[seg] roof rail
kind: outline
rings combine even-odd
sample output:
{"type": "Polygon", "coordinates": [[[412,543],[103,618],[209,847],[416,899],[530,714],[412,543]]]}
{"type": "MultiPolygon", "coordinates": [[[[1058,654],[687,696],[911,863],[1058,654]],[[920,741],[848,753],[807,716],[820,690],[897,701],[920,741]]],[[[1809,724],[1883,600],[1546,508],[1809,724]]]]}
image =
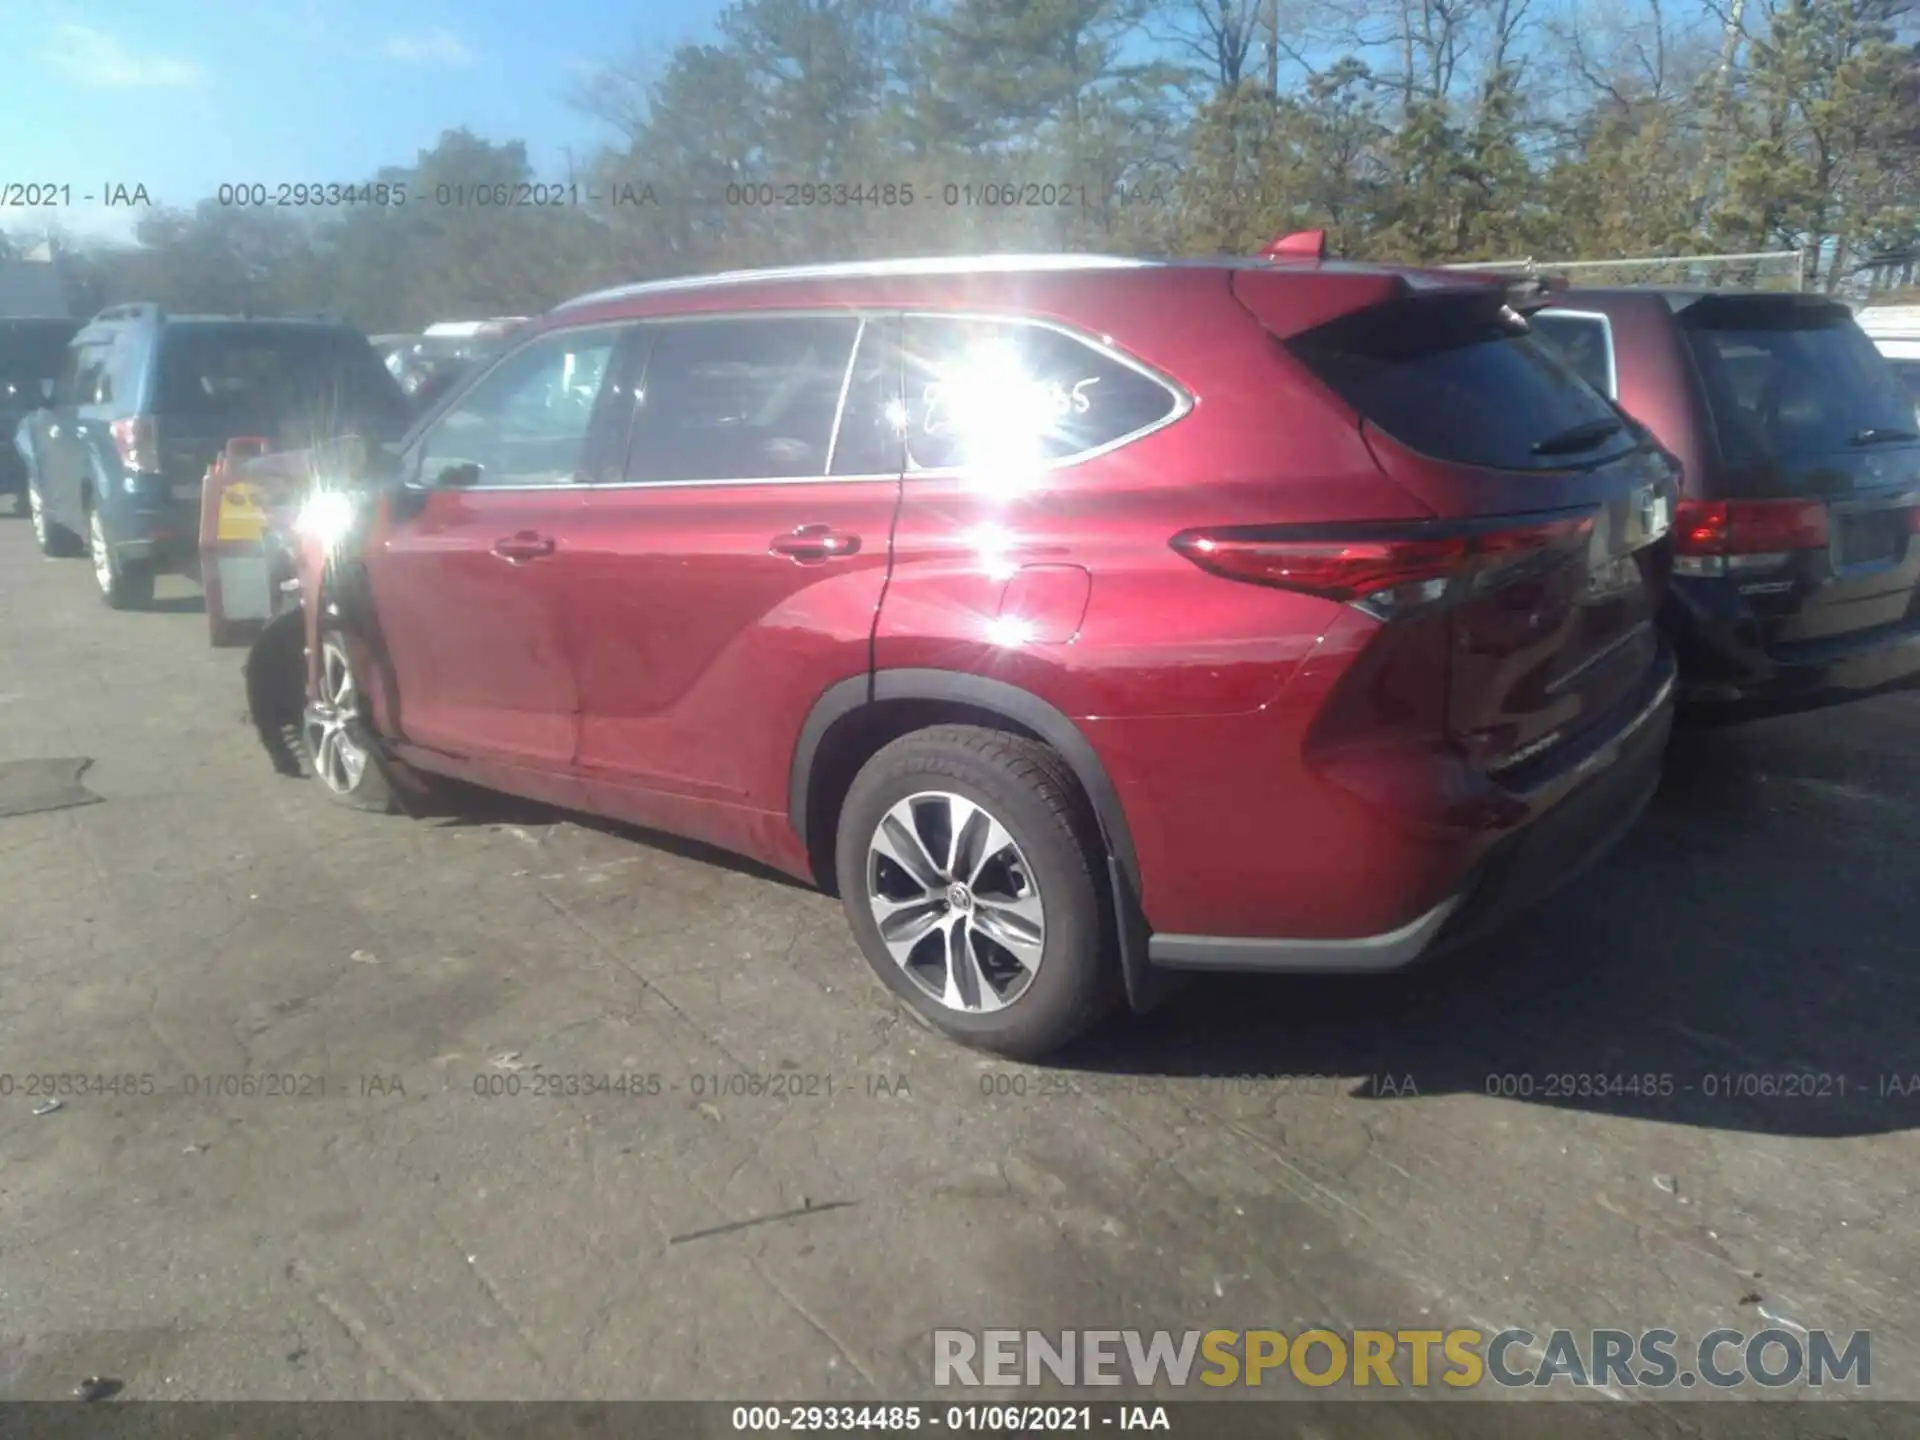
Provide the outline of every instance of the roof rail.
{"type": "Polygon", "coordinates": [[[95,321],[159,320],[164,312],[156,302],[139,302],[111,306],[101,311],[93,317],[95,321]]]}
{"type": "Polygon", "coordinates": [[[999,274],[1157,267],[1167,262],[1145,258],[1075,253],[995,253],[816,264],[698,274],[618,286],[578,296],[554,306],[554,313],[593,304],[651,295],[767,282],[974,274],[999,274]]]}

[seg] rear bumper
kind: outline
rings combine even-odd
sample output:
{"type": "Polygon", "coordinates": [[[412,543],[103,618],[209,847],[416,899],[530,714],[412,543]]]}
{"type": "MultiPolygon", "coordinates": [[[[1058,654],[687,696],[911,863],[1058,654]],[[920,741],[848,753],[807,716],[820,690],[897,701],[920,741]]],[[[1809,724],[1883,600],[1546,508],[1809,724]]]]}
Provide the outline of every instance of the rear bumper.
{"type": "Polygon", "coordinates": [[[1403,968],[1421,958],[1480,938],[1546,898],[1602,858],[1631,829],[1656,791],[1675,706],[1676,679],[1669,661],[1651,697],[1624,724],[1596,741],[1547,787],[1553,796],[1531,821],[1493,844],[1461,887],[1410,922],[1388,933],[1344,939],[1294,939],[1155,934],[1148,941],[1148,961],[1164,968],[1282,973],[1375,973],[1403,968]]]}
{"type": "Polygon", "coordinates": [[[1769,650],[1762,642],[1754,619],[1744,606],[1730,607],[1714,581],[1697,587],[1676,580],[1663,618],[1681,665],[1681,703],[1694,708],[1786,701],[1808,702],[1871,691],[1920,675],[1920,613],[1910,607],[1905,620],[1850,634],[1769,650]]]}
{"type": "Polygon", "coordinates": [[[118,516],[102,515],[110,524],[109,535],[116,556],[122,561],[168,573],[196,574],[198,569],[198,506],[189,507],[176,501],[160,505],[129,506],[118,516]]]}

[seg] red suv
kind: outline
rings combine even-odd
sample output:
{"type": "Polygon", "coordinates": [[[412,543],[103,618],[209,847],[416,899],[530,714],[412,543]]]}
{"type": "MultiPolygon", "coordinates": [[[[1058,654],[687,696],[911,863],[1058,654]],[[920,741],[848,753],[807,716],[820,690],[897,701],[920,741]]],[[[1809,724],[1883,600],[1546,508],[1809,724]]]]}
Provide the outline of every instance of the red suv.
{"type": "Polygon", "coordinates": [[[1674,478],[1671,459],[1528,335],[1516,290],[1484,278],[1293,258],[1202,263],[1005,256],[804,268],[637,285],[586,296],[547,314],[380,460],[380,484],[312,499],[301,520],[308,690],[302,745],[329,795],[376,809],[438,775],[699,838],[837,890],[866,959],[903,1000],[959,1040],[1026,1057],[1057,1047],[1122,996],[1143,1009],[1169,969],[1382,970],[1462,939],[1571,874],[1631,825],[1653,788],[1670,719],[1673,668],[1654,627],[1674,478]]]}

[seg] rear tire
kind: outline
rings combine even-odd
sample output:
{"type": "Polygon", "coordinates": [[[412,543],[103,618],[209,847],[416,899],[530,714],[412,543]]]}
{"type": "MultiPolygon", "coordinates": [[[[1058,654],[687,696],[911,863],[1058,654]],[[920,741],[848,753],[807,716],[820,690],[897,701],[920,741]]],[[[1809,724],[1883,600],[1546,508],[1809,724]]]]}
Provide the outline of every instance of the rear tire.
{"type": "Polygon", "coordinates": [[[1078,785],[1059,755],[1035,741],[978,726],[946,725],[915,732],[880,749],[856,776],[842,809],[836,843],[836,872],[843,905],[863,954],[884,983],[930,1026],[967,1045],[1019,1059],[1038,1059],[1086,1031],[1114,1006],[1120,992],[1098,830],[1078,785]]]}
{"type": "Polygon", "coordinates": [[[379,814],[396,813],[401,807],[378,742],[369,729],[362,710],[363,693],[355,675],[345,634],[335,628],[321,633],[319,696],[307,698],[300,727],[299,748],[303,763],[329,800],[347,807],[379,814]]]}
{"type": "Polygon", "coordinates": [[[97,585],[107,606],[120,611],[150,608],[154,599],[155,577],[151,567],[119,559],[108,542],[97,506],[91,503],[87,507],[88,546],[97,585]]]}
{"type": "Polygon", "coordinates": [[[46,515],[38,486],[30,479],[23,493],[36,544],[42,555],[53,558],[72,558],[84,553],[84,546],[79,537],[70,530],[51,521],[46,515]]]}

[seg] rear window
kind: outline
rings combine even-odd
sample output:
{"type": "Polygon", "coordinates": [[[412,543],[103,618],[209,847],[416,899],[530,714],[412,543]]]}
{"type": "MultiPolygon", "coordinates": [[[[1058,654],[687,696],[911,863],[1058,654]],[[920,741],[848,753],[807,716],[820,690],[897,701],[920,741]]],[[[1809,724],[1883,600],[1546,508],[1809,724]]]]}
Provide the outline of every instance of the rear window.
{"type": "Polygon", "coordinates": [[[1916,406],[1920,408],[1920,360],[1895,360],[1889,362],[1896,377],[1916,406]]]}
{"type": "Polygon", "coordinates": [[[1703,300],[1682,313],[1682,325],[1703,382],[1723,455],[1730,465],[1752,465],[1765,460],[1831,456],[1847,452],[1871,432],[1914,429],[1914,396],[1904,392],[1891,367],[1842,306],[1831,304],[1743,297],[1738,301],[1703,300]]]}
{"type": "Polygon", "coordinates": [[[40,382],[58,377],[61,370],[67,346],[80,327],[73,324],[44,325],[42,324],[0,324],[0,400],[29,399],[36,405],[40,403],[40,382]]]}
{"type": "Polygon", "coordinates": [[[353,431],[393,439],[406,427],[405,405],[395,383],[363,337],[351,331],[308,327],[182,325],[166,330],[161,346],[154,409],[165,417],[201,421],[218,428],[261,428],[265,434],[321,437],[353,431]]]}
{"type": "Polygon", "coordinates": [[[1290,350],[1362,417],[1415,452],[1443,461],[1504,470],[1554,470],[1603,462],[1634,449],[1638,441],[1606,399],[1528,331],[1527,323],[1494,298],[1478,296],[1418,296],[1345,316],[1292,339],[1290,350]]]}

